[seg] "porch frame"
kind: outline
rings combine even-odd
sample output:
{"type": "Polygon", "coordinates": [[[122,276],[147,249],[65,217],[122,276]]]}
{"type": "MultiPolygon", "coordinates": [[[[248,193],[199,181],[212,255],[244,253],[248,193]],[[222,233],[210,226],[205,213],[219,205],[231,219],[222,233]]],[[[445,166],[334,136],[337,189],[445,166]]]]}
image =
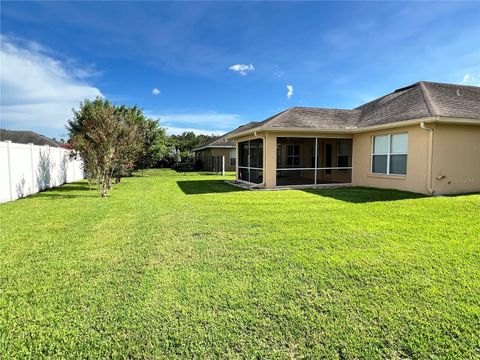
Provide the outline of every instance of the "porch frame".
{"type": "MultiPolygon", "coordinates": [[[[289,188],[324,187],[351,186],[352,182],[342,183],[317,184],[318,170],[351,170],[350,179],[353,177],[353,166],[345,167],[318,167],[318,139],[338,139],[351,140],[351,154],[349,154],[352,162],[353,160],[353,153],[354,151],[353,138],[348,136],[334,136],[325,134],[324,136],[316,136],[294,135],[293,134],[288,136],[275,136],[276,143],[278,146],[278,138],[283,138],[315,139],[315,146],[314,167],[291,167],[275,168],[275,178],[277,181],[277,171],[314,171],[314,184],[302,184],[280,185],[279,186],[275,180],[275,188],[289,188]]],[[[277,153],[275,153],[275,166],[277,163],[277,153]]]]}

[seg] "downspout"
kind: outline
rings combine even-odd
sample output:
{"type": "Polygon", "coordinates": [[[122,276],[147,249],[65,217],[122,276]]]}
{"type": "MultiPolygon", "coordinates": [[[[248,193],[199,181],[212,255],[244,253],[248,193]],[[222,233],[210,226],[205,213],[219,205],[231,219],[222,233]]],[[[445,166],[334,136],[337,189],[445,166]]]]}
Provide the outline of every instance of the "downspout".
{"type": "Polygon", "coordinates": [[[427,189],[430,194],[430,195],[434,195],[435,191],[432,186],[433,158],[433,138],[434,132],[433,128],[432,128],[425,126],[425,122],[421,122],[420,125],[421,129],[425,130],[429,132],[428,156],[427,175],[427,189]]]}
{"type": "MultiPolygon", "coordinates": [[[[266,160],[266,148],[265,144],[266,140],[264,136],[259,136],[257,135],[257,131],[254,131],[253,134],[256,138],[261,138],[263,141],[263,155],[262,153],[263,161],[263,168],[264,169],[265,168],[266,160]]],[[[263,169],[263,176],[263,180],[261,184],[258,185],[264,188],[265,188],[265,171],[263,169]]]]}

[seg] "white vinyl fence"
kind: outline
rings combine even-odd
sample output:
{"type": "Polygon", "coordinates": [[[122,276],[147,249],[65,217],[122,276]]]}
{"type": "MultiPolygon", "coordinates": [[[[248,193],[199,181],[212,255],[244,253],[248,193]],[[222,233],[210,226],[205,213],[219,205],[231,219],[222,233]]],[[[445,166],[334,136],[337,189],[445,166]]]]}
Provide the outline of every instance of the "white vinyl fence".
{"type": "Polygon", "coordinates": [[[0,203],[11,201],[36,193],[40,191],[67,183],[77,181],[84,178],[82,161],[77,159],[70,159],[69,155],[70,151],[62,148],[43,146],[39,146],[31,144],[22,144],[6,141],[0,143],[0,203]]]}

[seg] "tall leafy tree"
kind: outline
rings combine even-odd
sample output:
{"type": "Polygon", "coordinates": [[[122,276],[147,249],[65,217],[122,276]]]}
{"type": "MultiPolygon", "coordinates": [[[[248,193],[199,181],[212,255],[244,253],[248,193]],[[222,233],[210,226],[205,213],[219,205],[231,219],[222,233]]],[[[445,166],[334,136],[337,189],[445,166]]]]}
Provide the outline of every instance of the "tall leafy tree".
{"type": "Polygon", "coordinates": [[[157,164],[160,160],[168,154],[169,148],[169,139],[164,128],[160,128],[158,120],[148,119],[144,119],[140,124],[140,137],[142,144],[142,149],[135,163],[135,169],[144,169],[152,167],[157,164]]]}
{"type": "Polygon", "coordinates": [[[70,141],[74,148],[82,157],[86,174],[91,181],[99,185],[101,196],[106,196],[112,184],[112,179],[117,153],[117,144],[120,137],[120,128],[118,125],[118,119],[116,107],[107,100],[101,98],[97,98],[93,101],[87,100],[80,104],[79,110],[73,110],[74,118],[68,121],[67,129],[70,137],[70,141]]]}

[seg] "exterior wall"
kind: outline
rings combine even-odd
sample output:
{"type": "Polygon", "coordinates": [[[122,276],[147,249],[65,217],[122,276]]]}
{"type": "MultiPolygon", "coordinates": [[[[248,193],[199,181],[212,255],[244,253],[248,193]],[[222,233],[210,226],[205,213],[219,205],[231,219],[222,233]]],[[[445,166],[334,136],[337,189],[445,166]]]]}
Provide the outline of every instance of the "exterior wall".
{"type": "Polygon", "coordinates": [[[437,124],[434,131],[433,146],[432,187],[435,191],[435,194],[448,194],[474,192],[480,192],[480,126],[470,125],[459,125],[437,124]]]}
{"type": "MultiPolygon", "coordinates": [[[[395,128],[354,134],[353,144],[352,185],[356,186],[360,186],[397,189],[412,192],[428,194],[427,181],[429,159],[428,161],[429,135],[428,131],[421,129],[419,125],[413,125],[407,127],[395,128]],[[371,168],[372,148],[373,136],[400,133],[408,133],[407,175],[391,175],[371,174],[371,168]]],[[[433,128],[432,123],[428,126],[433,128]]]]}
{"type": "Polygon", "coordinates": [[[261,137],[264,139],[264,187],[273,189],[276,185],[276,169],[277,137],[294,137],[353,138],[352,175],[352,185],[395,189],[426,194],[430,194],[429,188],[430,182],[435,194],[448,194],[472,192],[480,192],[480,125],[457,125],[437,123],[428,123],[427,127],[434,129],[432,155],[431,160],[429,154],[429,132],[421,128],[419,124],[352,134],[337,133],[295,132],[260,132],[255,136],[246,136],[235,139],[236,143],[261,137]],[[372,149],[373,136],[384,135],[408,132],[407,175],[387,175],[371,173],[372,149]]]}
{"type": "Polygon", "coordinates": [[[202,169],[205,171],[213,171],[212,158],[214,156],[225,156],[225,171],[235,171],[236,167],[235,165],[230,165],[230,148],[206,148],[208,149],[203,149],[195,152],[196,159],[202,161],[202,169]]]}
{"type": "Polygon", "coordinates": [[[70,151],[62,148],[13,143],[8,142],[0,142],[0,203],[11,201],[36,193],[40,191],[67,183],[77,181],[84,178],[82,161],[68,158],[70,151]]]}

